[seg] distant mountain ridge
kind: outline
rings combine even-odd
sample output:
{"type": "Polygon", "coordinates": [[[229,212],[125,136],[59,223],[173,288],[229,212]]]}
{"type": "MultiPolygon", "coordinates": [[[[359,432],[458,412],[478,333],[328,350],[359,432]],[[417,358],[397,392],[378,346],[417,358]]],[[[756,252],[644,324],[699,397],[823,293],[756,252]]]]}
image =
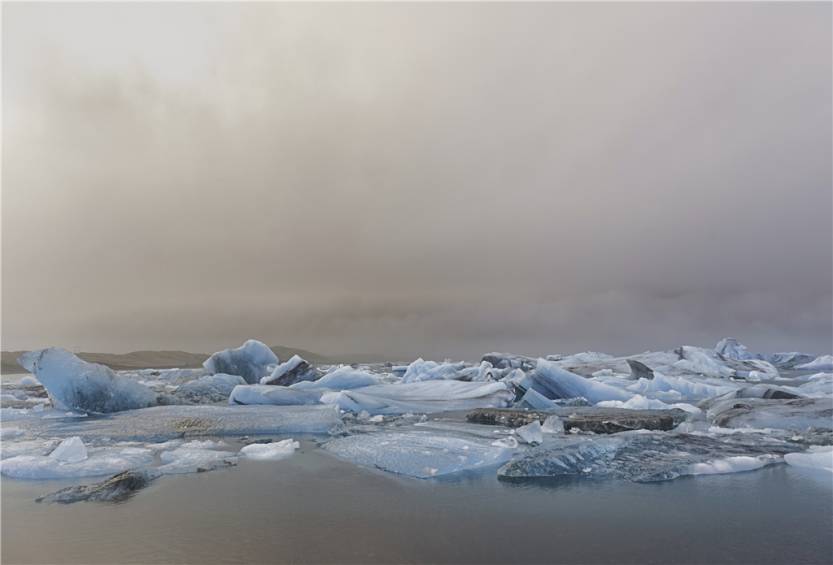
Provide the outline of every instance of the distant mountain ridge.
{"type": "MultiPolygon", "coordinates": [[[[122,354],[81,352],[76,355],[86,361],[105,365],[115,370],[122,370],[151,368],[155,369],[174,368],[199,368],[210,354],[188,352],[175,350],[162,350],[158,351],[138,351],[122,354]]],[[[313,364],[326,364],[335,362],[322,355],[302,349],[283,346],[270,346],[282,362],[297,354],[313,364]]],[[[19,366],[16,360],[25,351],[3,351],[0,367],[0,372],[4,374],[26,372],[23,368],[19,366]]]]}

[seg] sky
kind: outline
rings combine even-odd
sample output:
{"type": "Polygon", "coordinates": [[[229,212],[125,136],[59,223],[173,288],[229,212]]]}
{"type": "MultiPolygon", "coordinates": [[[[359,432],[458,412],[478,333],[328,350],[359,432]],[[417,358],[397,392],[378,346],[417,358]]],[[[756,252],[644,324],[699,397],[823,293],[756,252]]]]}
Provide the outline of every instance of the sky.
{"type": "Polygon", "coordinates": [[[336,355],[475,359],[492,350],[538,355],[593,350],[621,354],[688,344],[710,346],[723,336],[735,336],[756,351],[797,350],[828,354],[833,348],[833,216],[831,3],[402,4],[4,3],[2,7],[2,349],[58,346],[87,351],[170,349],[210,352],[251,338],[336,355]]]}

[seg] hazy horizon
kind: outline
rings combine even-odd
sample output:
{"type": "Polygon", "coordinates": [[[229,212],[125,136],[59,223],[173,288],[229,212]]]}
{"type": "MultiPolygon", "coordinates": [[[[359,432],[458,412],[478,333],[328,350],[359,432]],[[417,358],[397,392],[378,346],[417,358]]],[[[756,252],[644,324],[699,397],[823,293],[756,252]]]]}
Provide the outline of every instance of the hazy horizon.
{"type": "Polygon", "coordinates": [[[831,352],[833,336],[832,12],[830,3],[415,4],[7,3],[3,4],[2,350],[28,349],[53,345],[98,353],[161,349],[208,353],[254,339],[335,356],[353,353],[391,358],[474,358],[493,350],[530,354],[566,353],[591,349],[619,354],[691,344],[713,346],[720,337],[735,336],[755,351],[831,352]]]}

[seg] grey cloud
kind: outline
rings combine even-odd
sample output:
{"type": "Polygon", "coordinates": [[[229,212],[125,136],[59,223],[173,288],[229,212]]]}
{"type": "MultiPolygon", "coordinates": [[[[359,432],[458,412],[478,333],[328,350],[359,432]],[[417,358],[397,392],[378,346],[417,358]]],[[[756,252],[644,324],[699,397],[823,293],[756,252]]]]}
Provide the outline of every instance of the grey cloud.
{"type": "Polygon", "coordinates": [[[352,5],[214,4],[15,4],[4,7],[3,317],[4,350],[53,343],[102,350],[177,348],[207,351],[251,337],[333,353],[356,351],[394,356],[475,356],[491,348],[540,353],[592,348],[619,352],[685,343],[710,344],[728,332],[761,349],[830,350],[833,265],[830,9],[826,4],[504,4],[352,5]]]}

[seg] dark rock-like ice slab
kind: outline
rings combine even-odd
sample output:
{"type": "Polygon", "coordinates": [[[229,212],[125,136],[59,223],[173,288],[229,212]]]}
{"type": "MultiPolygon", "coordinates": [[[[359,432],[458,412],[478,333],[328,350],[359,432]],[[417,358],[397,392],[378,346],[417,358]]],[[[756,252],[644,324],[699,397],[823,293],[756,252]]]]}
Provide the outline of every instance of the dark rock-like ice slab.
{"type": "Polygon", "coordinates": [[[543,423],[548,416],[555,414],[563,421],[565,432],[573,429],[601,434],[609,434],[639,429],[652,430],[670,430],[686,419],[686,413],[679,409],[663,410],[635,410],[616,408],[584,407],[562,408],[549,411],[538,411],[486,408],[478,409],[468,413],[466,417],[469,422],[492,425],[503,425],[513,428],[519,427],[536,421],[543,423]]]}

